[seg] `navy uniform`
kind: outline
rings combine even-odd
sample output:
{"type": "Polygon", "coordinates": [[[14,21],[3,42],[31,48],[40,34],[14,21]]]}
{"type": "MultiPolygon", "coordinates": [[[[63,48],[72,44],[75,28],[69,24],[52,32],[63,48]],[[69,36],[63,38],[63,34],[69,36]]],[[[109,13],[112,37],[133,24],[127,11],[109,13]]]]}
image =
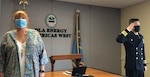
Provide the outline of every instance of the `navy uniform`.
{"type": "Polygon", "coordinates": [[[126,29],[127,30],[122,31],[118,36],[116,39],[117,42],[122,43],[123,43],[126,51],[126,60],[125,65],[126,73],[127,77],[144,77],[144,66],[146,66],[146,61],[145,57],[144,44],[143,36],[139,33],[140,34],[136,35],[131,31],[130,32],[126,29]],[[138,76],[134,75],[134,71],[135,72],[138,76]],[[137,73],[139,72],[139,75],[137,73]],[[142,75],[140,75],[141,74],[142,72],[142,75]]]}

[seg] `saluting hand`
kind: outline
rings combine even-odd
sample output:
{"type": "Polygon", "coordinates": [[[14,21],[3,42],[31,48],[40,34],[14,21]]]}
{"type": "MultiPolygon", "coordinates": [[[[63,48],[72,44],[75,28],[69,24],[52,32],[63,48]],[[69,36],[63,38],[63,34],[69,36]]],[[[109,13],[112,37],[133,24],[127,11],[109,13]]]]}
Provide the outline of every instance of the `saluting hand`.
{"type": "Polygon", "coordinates": [[[128,31],[132,31],[134,27],[134,23],[131,23],[127,28],[128,31]]]}

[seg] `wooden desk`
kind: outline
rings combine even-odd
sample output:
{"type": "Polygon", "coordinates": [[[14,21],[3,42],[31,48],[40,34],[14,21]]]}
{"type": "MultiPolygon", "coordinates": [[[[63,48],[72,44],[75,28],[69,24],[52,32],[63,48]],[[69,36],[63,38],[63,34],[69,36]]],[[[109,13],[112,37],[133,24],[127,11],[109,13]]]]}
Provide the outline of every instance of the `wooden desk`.
{"type": "MultiPolygon", "coordinates": [[[[124,77],[119,75],[118,75],[106,72],[99,70],[91,68],[87,68],[86,73],[87,74],[91,75],[95,77],[124,77]]],[[[49,72],[45,72],[45,77],[72,77],[72,76],[64,74],[65,71],[68,71],[66,70],[62,70],[64,71],[59,71],[49,72]]]]}
{"type": "Polygon", "coordinates": [[[65,55],[54,55],[50,57],[51,65],[51,71],[54,71],[54,68],[55,60],[63,60],[67,59],[76,60],[74,59],[79,60],[81,60],[82,56],[81,54],[69,54],[65,55]]]}

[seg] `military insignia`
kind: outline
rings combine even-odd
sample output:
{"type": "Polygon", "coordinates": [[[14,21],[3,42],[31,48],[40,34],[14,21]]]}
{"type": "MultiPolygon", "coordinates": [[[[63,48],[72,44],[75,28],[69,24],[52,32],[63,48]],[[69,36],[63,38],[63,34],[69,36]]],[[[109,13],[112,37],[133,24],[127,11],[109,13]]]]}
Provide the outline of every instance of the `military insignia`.
{"type": "Polygon", "coordinates": [[[56,16],[52,14],[48,14],[50,15],[47,15],[45,21],[46,19],[46,24],[48,28],[52,28],[56,26],[57,22],[56,16]]]}
{"type": "Polygon", "coordinates": [[[122,31],[121,34],[124,34],[122,35],[127,36],[128,33],[126,31],[122,31]]]}

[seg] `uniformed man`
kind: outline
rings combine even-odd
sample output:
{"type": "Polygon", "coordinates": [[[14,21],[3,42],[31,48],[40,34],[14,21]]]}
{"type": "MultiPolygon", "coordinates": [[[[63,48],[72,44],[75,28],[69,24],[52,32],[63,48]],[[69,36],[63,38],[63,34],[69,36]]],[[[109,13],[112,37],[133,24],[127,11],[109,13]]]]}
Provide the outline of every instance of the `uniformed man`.
{"type": "Polygon", "coordinates": [[[125,64],[126,76],[129,77],[144,77],[144,71],[146,71],[147,70],[146,61],[144,47],[144,41],[143,36],[139,33],[140,29],[140,24],[139,19],[135,18],[133,18],[129,20],[129,26],[117,36],[116,41],[120,43],[123,43],[126,51],[126,58],[125,62],[126,60],[125,64]]]}

